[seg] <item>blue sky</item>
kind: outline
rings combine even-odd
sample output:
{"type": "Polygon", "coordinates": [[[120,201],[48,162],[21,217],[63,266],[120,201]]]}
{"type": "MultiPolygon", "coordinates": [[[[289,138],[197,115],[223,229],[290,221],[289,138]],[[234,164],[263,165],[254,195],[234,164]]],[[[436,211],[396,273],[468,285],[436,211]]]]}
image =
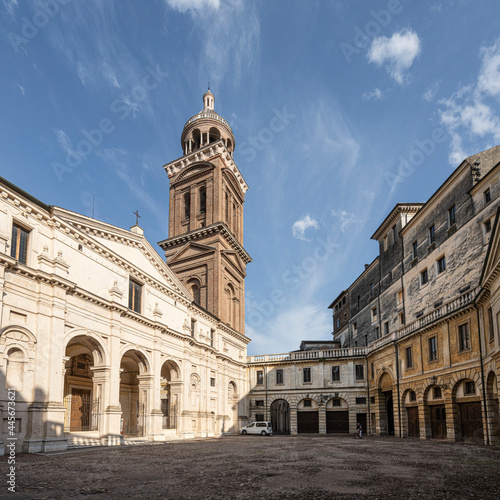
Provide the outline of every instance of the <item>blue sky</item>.
{"type": "Polygon", "coordinates": [[[180,135],[187,119],[202,109],[202,97],[210,80],[216,111],[231,123],[236,139],[235,160],[249,186],[245,206],[245,247],[253,258],[246,282],[247,335],[253,339],[248,353],[284,352],[298,348],[301,339],[331,339],[332,323],[329,303],[377,256],[378,246],[369,237],[397,202],[424,202],[465,157],[500,143],[500,5],[497,1],[377,0],[370,1],[228,0],[85,1],[81,0],[0,0],[1,25],[0,78],[0,174],[45,202],[90,215],[95,190],[95,217],[123,228],[135,223],[134,210],[139,210],[146,237],[154,244],[167,236],[169,183],[163,165],[181,156],[180,135]]]}

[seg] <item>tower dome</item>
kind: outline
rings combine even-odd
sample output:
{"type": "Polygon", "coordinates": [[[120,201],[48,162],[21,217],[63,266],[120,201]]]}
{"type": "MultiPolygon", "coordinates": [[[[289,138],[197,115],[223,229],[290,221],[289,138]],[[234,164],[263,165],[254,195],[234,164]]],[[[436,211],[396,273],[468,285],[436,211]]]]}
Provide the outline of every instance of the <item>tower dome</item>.
{"type": "Polygon", "coordinates": [[[215,97],[209,89],[203,96],[203,102],[204,108],[186,122],[181,137],[181,144],[185,155],[195,151],[211,143],[222,140],[226,148],[232,156],[235,146],[235,139],[231,128],[228,122],[214,111],[214,107],[215,97]]]}

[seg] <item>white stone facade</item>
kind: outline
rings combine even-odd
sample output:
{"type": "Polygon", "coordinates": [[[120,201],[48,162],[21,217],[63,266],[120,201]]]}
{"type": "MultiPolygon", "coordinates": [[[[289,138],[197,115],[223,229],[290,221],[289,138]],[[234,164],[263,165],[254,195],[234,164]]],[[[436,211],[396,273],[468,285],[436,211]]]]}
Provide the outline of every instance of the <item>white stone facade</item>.
{"type": "Polygon", "coordinates": [[[237,430],[245,416],[247,386],[246,355],[247,338],[195,304],[192,297],[145,238],[137,225],[128,231],[66,210],[45,205],[6,181],[0,178],[0,375],[0,414],[2,421],[2,442],[16,436],[18,451],[35,452],[66,449],[69,440],[90,440],[119,445],[127,435],[156,440],[218,435],[237,430]],[[16,254],[20,247],[19,233],[28,240],[25,255],[16,254]],[[129,304],[130,293],[135,293],[136,303],[129,304]],[[9,417],[13,406],[16,417],[9,417]]]}

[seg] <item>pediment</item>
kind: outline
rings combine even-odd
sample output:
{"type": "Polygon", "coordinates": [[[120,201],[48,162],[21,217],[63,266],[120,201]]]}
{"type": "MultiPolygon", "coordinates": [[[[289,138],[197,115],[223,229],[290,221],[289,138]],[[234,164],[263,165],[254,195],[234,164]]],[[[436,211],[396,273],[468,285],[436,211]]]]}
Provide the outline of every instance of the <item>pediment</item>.
{"type": "Polygon", "coordinates": [[[169,258],[167,264],[170,264],[201,257],[208,255],[212,255],[215,251],[213,247],[206,245],[194,242],[190,242],[185,245],[179,249],[179,251],[169,258]]]}
{"type": "Polygon", "coordinates": [[[221,253],[226,259],[228,261],[238,270],[240,271],[243,276],[246,276],[245,266],[243,262],[235,250],[222,250],[221,253]]]}
{"type": "Polygon", "coordinates": [[[243,202],[244,200],[242,196],[242,192],[241,188],[238,184],[238,181],[236,177],[229,167],[227,167],[222,170],[223,177],[228,183],[232,188],[235,194],[240,198],[240,202],[243,202]]]}
{"type": "Polygon", "coordinates": [[[212,172],[215,167],[212,163],[208,162],[203,162],[201,163],[197,163],[190,166],[186,167],[179,172],[171,181],[172,186],[181,182],[185,181],[190,180],[194,177],[212,172]]]}

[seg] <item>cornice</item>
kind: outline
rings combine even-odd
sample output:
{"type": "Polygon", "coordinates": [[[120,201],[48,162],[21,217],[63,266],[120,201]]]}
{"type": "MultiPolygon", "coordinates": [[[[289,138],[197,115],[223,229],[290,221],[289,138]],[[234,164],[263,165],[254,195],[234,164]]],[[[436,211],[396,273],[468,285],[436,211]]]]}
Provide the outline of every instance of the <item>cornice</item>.
{"type": "Polygon", "coordinates": [[[209,226],[172,238],[171,238],[158,242],[158,244],[163,250],[183,244],[191,241],[195,241],[202,238],[205,238],[210,235],[219,233],[224,236],[231,246],[238,254],[245,264],[247,264],[252,261],[251,257],[249,255],[232,234],[224,222],[219,222],[209,226]]]}
{"type": "Polygon", "coordinates": [[[196,162],[208,161],[215,156],[219,155],[228,168],[230,169],[237,179],[239,188],[243,196],[245,195],[248,189],[248,186],[241,173],[235,163],[230,153],[226,148],[222,140],[209,144],[195,151],[164,165],[164,169],[165,169],[169,178],[173,177],[186,167],[196,162]]]}
{"type": "Polygon", "coordinates": [[[389,228],[394,222],[400,214],[416,214],[421,208],[425,204],[421,203],[398,203],[371,237],[372,240],[378,240],[389,228]]]}

